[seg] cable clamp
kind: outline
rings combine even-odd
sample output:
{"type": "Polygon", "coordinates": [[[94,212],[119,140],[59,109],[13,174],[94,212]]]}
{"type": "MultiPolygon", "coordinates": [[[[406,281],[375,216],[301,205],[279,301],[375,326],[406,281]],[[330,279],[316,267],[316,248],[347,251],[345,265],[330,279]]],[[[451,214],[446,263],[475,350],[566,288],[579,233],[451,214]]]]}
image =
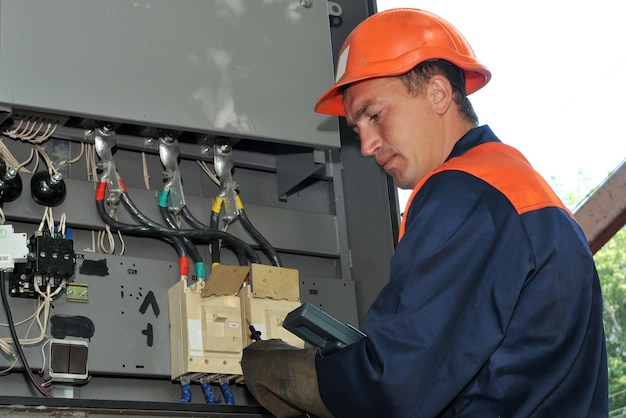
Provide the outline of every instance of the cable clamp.
{"type": "Polygon", "coordinates": [[[101,160],[98,163],[98,167],[102,172],[100,178],[100,182],[106,183],[108,192],[106,200],[110,205],[119,202],[121,196],[125,189],[122,182],[116,167],[112,151],[116,144],[115,131],[105,127],[93,129],[85,132],[85,139],[92,140],[95,145],[96,152],[101,160]]]}
{"type": "Polygon", "coordinates": [[[234,162],[232,154],[232,148],[229,142],[225,139],[217,142],[214,146],[214,165],[216,173],[220,180],[221,186],[221,190],[218,196],[223,199],[223,208],[225,213],[223,219],[227,226],[234,221],[239,214],[236,201],[237,194],[236,190],[238,186],[232,177],[232,171],[234,167],[234,162]]]}
{"type": "Polygon", "coordinates": [[[176,215],[186,206],[186,203],[183,191],[182,182],[178,163],[178,159],[180,155],[180,150],[178,140],[169,136],[159,137],[159,155],[165,170],[163,174],[166,180],[164,188],[169,194],[168,209],[176,215]]]}

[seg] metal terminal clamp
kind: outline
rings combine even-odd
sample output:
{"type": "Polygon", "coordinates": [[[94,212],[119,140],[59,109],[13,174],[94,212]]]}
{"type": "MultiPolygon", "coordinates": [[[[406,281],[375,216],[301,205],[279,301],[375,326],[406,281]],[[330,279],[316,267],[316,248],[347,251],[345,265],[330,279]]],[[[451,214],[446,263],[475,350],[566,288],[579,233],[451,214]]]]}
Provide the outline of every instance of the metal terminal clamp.
{"type": "Polygon", "coordinates": [[[216,173],[219,178],[221,186],[221,190],[218,197],[223,199],[223,206],[224,214],[222,218],[227,225],[233,222],[239,214],[236,202],[237,190],[237,184],[232,177],[232,171],[234,167],[234,162],[232,154],[232,147],[228,140],[218,140],[214,146],[214,165],[216,173]]]}
{"type": "Polygon", "coordinates": [[[108,191],[106,199],[109,204],[114,205],[118,203],[125,188],[117,171],[112,151],[116,144],[115,131],[105,127],[93,129],[85,132],[85,138],[89,140],[93,140],[96,152],[100,159],[98,166],[102,171],[100,182],[106,182],[108,191]]]}
{"type": "Polygon", "coordinates": [[[169,198],[168,209],[177,216],[186,205],[186,203],[183,191],[182,182],[178,162],[180,151],[178,140],[169,136],[159,137],[159,155],[162,163],[165,169],[164,176],[167,180],[163,189],[169,192],[169,198]]]}

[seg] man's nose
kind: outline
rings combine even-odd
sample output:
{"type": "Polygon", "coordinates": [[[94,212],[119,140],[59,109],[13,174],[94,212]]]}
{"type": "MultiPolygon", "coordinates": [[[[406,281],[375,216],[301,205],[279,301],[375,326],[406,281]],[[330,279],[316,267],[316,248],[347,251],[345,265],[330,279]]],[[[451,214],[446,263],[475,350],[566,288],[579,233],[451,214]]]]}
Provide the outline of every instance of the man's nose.
{"type": "Polygon", "coordinates": [[[359,133],[361,144],[361,152],[362,156],[367,157],[373,156],[381,145],[381,141],[379,136],[375,132],[366,129],[362,129],[359,133]]]}

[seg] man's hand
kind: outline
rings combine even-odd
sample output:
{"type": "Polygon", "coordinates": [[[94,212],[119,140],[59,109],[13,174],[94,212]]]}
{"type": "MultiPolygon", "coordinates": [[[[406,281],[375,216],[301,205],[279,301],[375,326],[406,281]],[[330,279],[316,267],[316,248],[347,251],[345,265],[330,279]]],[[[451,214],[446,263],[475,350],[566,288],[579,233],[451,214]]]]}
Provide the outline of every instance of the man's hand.
{"type": "Polygon", "coordinates": [[[320,417],[332,417],[320,398],[315,367],[315,358],[319,349],[301,349],[291,346],[280,339],[273,339],[254,342],[244,349],[241,363],[246,384],[249,390],[259,403],[279,418],[296,417],[306,412],[314,414],[320,417]]]}

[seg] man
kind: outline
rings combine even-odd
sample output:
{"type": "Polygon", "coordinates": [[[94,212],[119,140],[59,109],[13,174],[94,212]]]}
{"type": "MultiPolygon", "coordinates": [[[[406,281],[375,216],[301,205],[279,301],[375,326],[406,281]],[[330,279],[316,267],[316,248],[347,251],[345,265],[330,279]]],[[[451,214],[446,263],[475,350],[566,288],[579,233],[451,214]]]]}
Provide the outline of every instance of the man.
{"type": "Polygon", "coordinates": [[[414,188],[402,221],[399,242],[391,264],[390,279],[367,313],[362,326],[367,338],[323,358],[312,350],[293,350],[278,341],[255,343],[245,350],[242,362],[246,383],[258,400],[280,417],[307,411],[321,416],[354,417],[607,417],[607,371],[599,280],[583,232],[560,200],[518,151],[502,143],[486,125],[479,128],[477,118],[466,96],[486,85],[491,73],[477,61],[470,46],[453,26],[433,14],[413,9],[396,9],[372,15],[349,35],[339,55],[336,84],[317,102],[316,111],[345,117],[360,137],[362,154],[374,158],[401,188],[414,188]]]}

